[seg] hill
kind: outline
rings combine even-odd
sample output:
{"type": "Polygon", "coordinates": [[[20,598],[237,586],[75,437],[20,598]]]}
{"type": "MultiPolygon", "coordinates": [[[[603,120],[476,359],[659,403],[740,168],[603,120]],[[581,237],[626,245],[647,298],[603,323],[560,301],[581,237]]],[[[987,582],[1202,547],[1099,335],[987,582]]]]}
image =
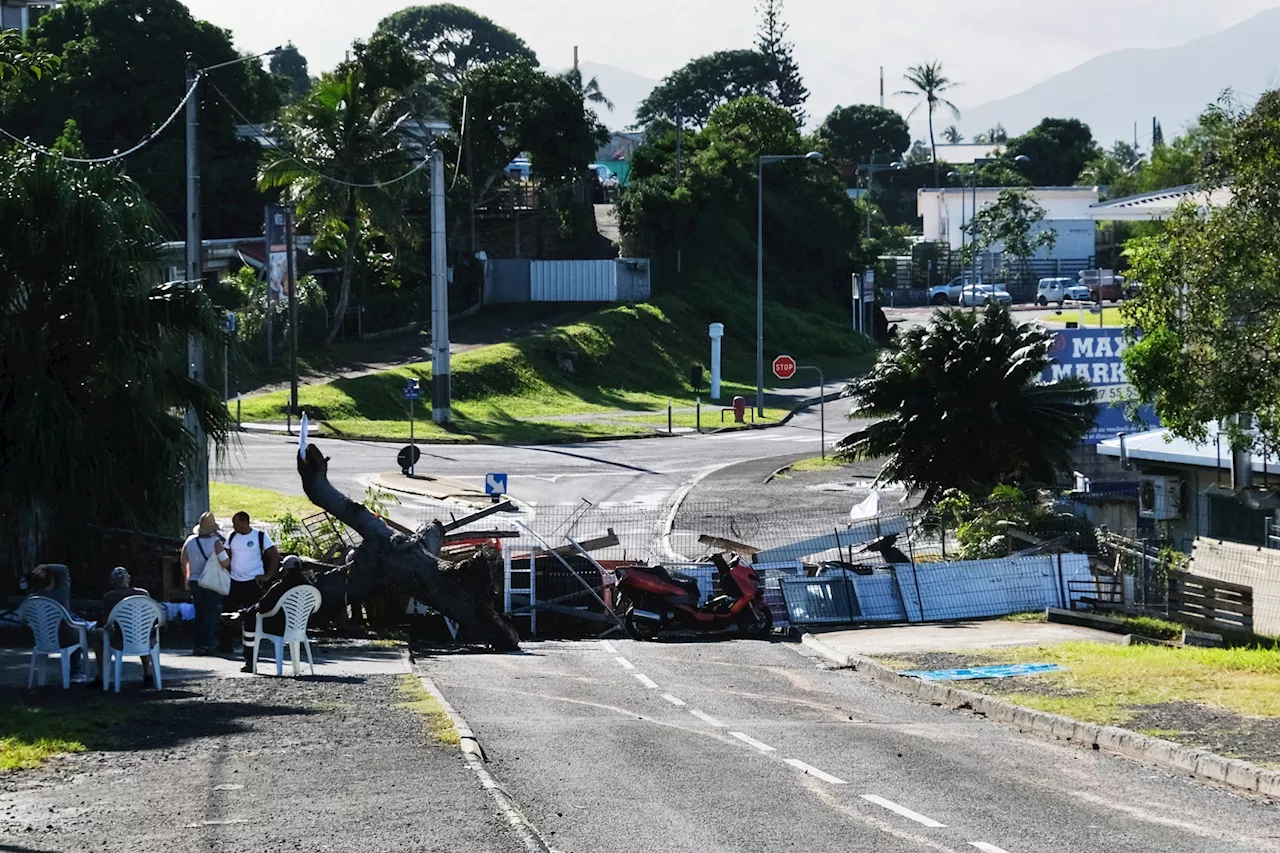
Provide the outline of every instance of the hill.
{"type": "Polygon", "coordinates": [[[1251,103],[1263,91],[1280,83],[1280,57],[1274,48],[1280,41],[1280,8],[1265,11],[1236,26],[1177,46],[1163,49],[1127,49],[1099,56],[1011,97],[970,108],[962,116],[961,129],[969,136],[1001,122],[1012,136],[1025,132],[1045,117],[1077,117],[1089,124],[1100,143],[1107,147],[1115,139],[1131,141],[1136,121],[1141,148],[1150,149],[1152,117],[1160,119],[1167,140],[1178,133],[1226,88],[1233,88],[1244,103],[1251,103]]]}

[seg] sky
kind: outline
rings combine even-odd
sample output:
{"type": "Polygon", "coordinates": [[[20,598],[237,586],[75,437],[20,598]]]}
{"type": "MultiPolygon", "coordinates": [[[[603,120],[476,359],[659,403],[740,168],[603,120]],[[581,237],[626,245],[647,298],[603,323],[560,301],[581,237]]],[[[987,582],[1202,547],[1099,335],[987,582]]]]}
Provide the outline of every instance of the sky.
{"type": "MultiPolygon", "coordinates": [[[[962,84],[951,97],[960,109],[1011,95],[1100,54],[1124,48],[1164,48],[1218,31],[1280,4],[1280,0],[1067,0],[1054,3],[1008,0],[786,0],[785,11],[800,68],[811,93],[808,112],[819,119],[837,105],[879,102],[879,67],[885,66],[887,105],[909,112],[914,102],[893,94],[903,88],[902,75],[909,66],[940,59],[946,75],[962,84]]],[[[628,0],[616,4],[573,0],[459,0],[521,36],[534,49],[545,68],[569,67],[577,44],[582,58],[658,79],[697,56],[723,49],[751,46],[755,29],[754,0],[628,0]]],[[[368,37],[382,18],[412,3],[393,0],[185,0],[194,14],[231,30],[239,49],[259,51],[292,40],[309,60],[314,74],[336,64],[354,39],[368,37]]]]}

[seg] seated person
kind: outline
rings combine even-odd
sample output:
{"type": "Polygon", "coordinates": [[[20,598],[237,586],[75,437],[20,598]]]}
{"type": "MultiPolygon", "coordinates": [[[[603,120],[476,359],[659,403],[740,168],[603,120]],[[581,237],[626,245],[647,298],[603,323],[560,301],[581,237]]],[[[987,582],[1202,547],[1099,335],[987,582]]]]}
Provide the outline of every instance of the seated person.
{"type": "MultiPolygon", "coordinates": [[[[69,624],[64,620],[59,626],[59,644],[64,648],[76,645],[80,642],[80,634],[74,625],[83,625],[87,628],[91,624],[78,618],[70,609],[70,578],[68,566],[62,564],[42,564],[35,567],[22,581],[29,595],[46,597],[57,601],[70,614],[74,624],[69,624]]],[[[80,652],[73,652],[73,661],[78,671],[72,680],[78,683],[84,683],[91,680],[87,670],[88,663],[80,652]]]]}
{"type": "MultiPolygon", "coordinates": [[[[244,660],[243,672],[251,673],[255,672],[253,654],[253,637],[258,613],[268,613],[276,607],[284,593],[295,587],[314,583],[314,578],[297,556],[291,555],[285,558],[274,581],[258,602],[233,614],[225,614],[239,619],[241,623],[244,660]]],[[[263,633],[282,635],[285,628],[285,616],[283,612],[264,618],[263,633]]]]}
{"type": "MultiPolygon", "coordinates": [[[[124,599],[134,596],[151,596],[147,590],[132,586],[130,575],[125,567],[117,567],[112,570],[110,578],[112,589],[102,597],[103,619],[91,630],[91,643],[98,661],[100,673],[102,667],[107,665],[104,646],[105,626],[113,609],[124,599]]],[[[143,684],[151,679],[152,662],[150,656],[141,656],[143,684]]],[[[113,648],[123,648],[123,635],[118,625],[112,625],[111,643],[113,648]]],[[[158,639],[159,623],[152,627],[151,642],[154,646],[158,639]]]]}

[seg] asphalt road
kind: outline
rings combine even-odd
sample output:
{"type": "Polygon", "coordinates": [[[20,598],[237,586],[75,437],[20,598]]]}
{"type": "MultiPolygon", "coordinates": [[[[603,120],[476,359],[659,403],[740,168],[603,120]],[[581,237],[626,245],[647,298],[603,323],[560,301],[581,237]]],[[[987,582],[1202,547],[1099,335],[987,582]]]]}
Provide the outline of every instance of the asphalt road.
{"type": "Polygon", "coordinates": [[[854,673],[830,670],[793,644],[739,641],[646,643],[614,641],[528,643],[523,653],[508,655],[445,655],[418,660],[479,736],[496,779],[512,794],[552,849],[569,853],[768,851],[931,851],[1003,853],[1238,853],[1280,850],[1280,808],[1105,754],[1055,744],[960,712],[952,712],[888,693],[854,673]]]}

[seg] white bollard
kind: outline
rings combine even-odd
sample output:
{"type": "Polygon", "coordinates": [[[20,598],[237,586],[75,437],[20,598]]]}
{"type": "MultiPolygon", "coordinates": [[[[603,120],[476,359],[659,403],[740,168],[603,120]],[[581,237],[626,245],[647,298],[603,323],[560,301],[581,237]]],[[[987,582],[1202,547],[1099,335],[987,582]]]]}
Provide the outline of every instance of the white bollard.
{"type": "Polygon", "coordinates": [[[712,323],[709,328],[709,333],[711,340],[711,368],[710,393],[712,401],[719,401],[721,394],[721,341],[724,335],[724,325],[720,323],[712,323]]]}

